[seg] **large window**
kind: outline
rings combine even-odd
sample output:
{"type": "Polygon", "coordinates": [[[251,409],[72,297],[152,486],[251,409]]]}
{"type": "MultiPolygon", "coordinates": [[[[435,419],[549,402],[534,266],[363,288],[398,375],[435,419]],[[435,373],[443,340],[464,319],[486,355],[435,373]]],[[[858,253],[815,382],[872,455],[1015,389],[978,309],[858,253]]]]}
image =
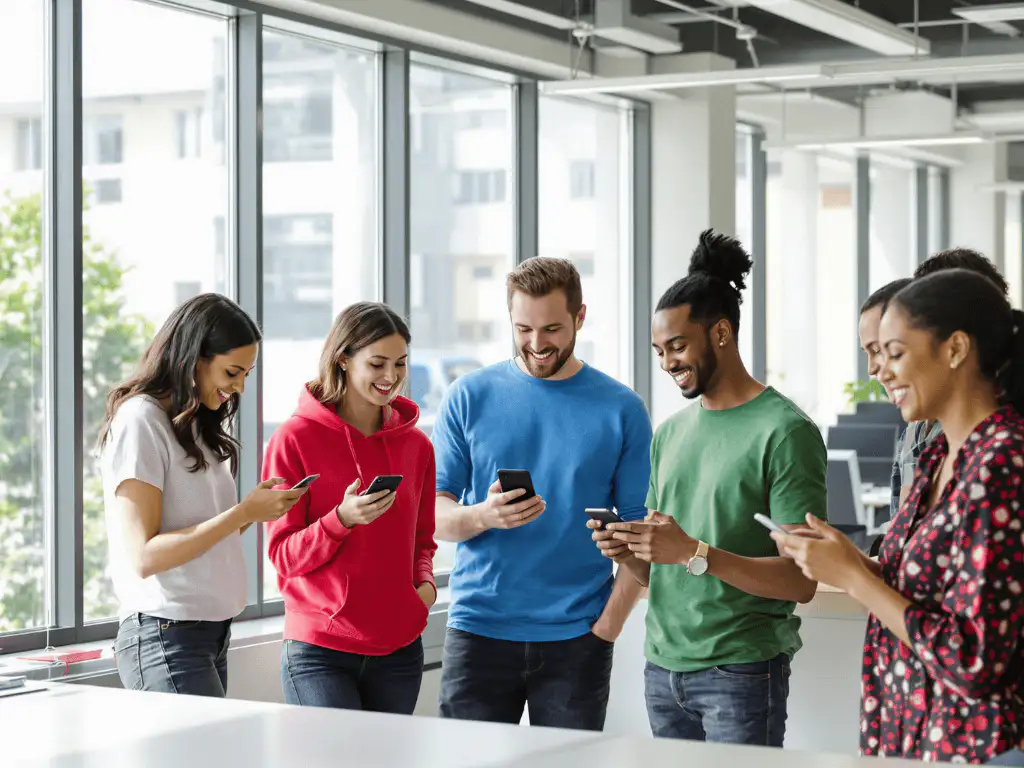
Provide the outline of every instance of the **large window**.
{"type": "MultiPolygon", "coordinates": [[[[1012,190],[1004,193],[1005,202],[1004,255],[1004,266],[1003,273],[1009,285],[1010,301],[1015,308],[1020,308],[1022,304],[1022,279],[1024,279],[1024,235],[1022,235],[1022,194],[1020,190],[1012,190]]],[[[997,203],[1000,195],[993,195],[997,203]]]]}
{"type": "MultiPolygon", "coordinates": [[[[736,136],[736,186],[735,209],[735,236],[753,257],[753,233],[754,221],[753,138],[749,128],[738,130],[736,136]]],[[[752,316],[754,308],[750,300],[752,284],[756,276],[752,273],[747,282],[747,288],[743,293],[739,339],[741,357],[749,369],[753,364],[753,329],[752,316]]]]}
{"type": "Polygon", "coordinates": [[[915,167],[906,164],[895,165],[900,161],[871,157],[871,173],[869,289],[874,290],[893,280],[910,276],[917,264],[917,252],[915,238],[916,222],[915,167]]]}
{"type": "Polygon", "coordinates": [[[192,162],[182,163],[181,113],[194,115],[215,102],[225,109],[226,21],[132,0],[84,0],[83,9],[83,175],[86,192],[83,217],[83,305],[84,437],[87,460],[84,505],[84,608],[86,621],[110,618],[118,608],[106,572],[108,558],[100,472],[92,453],[109,389],[132,370],[153,333],[178,303],[202,291],[226,292],[226,255],[216,242],[214,221],[228,215],[229,175],[213,148],[226,140],[223,123],[215,136],[210,122],[193,123],[186,133],[185,147],[192,162]]]}
{"type": "Polygon", "coordinates": [[[838,413],[849,408],[843,387],[856,378],[857,354],[856,235],[854,208],[854,166],[851,161],[801,152],[783,152],[779,163],[769,163],[767,198],[767,300],[768,382],[792,399],[821,425],[834,423],[838,413]]]}
{"type": "Polygon", "coordinates": [[[946,186],[943,180],[943,175],[949,172],[935,167],[930,167],[928,171],[928,208],[929,238],[927,252],[930,256],[947,247],[945,240],[946,223],[944,219],[946,208],[943,197],[946,186]]]}
{"type": "MultiPolygon", "coordinates": [[[[264,342],[262,351],[264,440],[292,413],[305,383],[315,377],[321,349],[335,316],[346,306],[359,300],[375,300],[379,297],[377,243],[377,71],[373,54],[314,41],[267,29],[263,34],[265,123],[263,180],[264,310],[264,342]]],[[[264,565],[264,594],[279,595],[276,572],[267,558],[264,565]]]]}
{"type": "Polygon", "coordinates": [[[43,199],[45,188],[43,172],[44,134],[42,119],[46,73],[44,4],[38,0],[5,0],[0,5],[0,72],[7,73],[0,77],[0,535],[0,632],[46,626],[51,619],[48,593],[47,520],[44,489],[47,463],[44,370],[44,284],[43,199]]]}
{"type": "MultiPolygon", "coordinates": [[[[415,65],[410,70],[410,203],[411,251],[410,278],[412,335],[410,371],[411,394],[421,408],[420,427],[430,433],[444,391],[462,373],[511,357],[511,340],[505,298],[504,279],[514,262],[512,90],[510,86],[468,74],[415,65]],[[464,187],[474,190],[471,200],[459,193],[464,187]]],[[[453,546],[441,544],[434,564],[438,571],[450,569],[453,546]]]]}
{"type": "Polygon", "coordinates": [[[542,97],[539,106],[539,254],[571,259],[580,271],[588,317],[577,341],[576,352],[581,359],[625,383],[631,384],[632,286],[631,232],[630,228],[631,186],[630,116],[629,111],[578,101],[542,97]]]}

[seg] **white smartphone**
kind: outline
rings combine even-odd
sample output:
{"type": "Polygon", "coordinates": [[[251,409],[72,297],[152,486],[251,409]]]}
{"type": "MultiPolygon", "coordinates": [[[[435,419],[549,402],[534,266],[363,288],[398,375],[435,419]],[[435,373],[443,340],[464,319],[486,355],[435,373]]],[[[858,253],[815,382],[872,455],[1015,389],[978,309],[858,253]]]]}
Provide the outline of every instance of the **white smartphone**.
{"type": "Polygon", "coordinates": [[[788,536],[788,532],[770,518],[760,513],[754,513],[754,519],[756,520],[762,525],[769,530],[783,534],[788,536]]]}

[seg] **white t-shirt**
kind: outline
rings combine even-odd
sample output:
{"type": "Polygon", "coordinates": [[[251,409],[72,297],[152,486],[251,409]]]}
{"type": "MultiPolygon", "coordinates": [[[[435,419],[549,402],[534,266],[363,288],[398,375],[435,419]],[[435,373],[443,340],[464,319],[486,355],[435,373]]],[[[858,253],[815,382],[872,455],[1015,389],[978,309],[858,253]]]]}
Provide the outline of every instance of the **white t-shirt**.
{"type": "Polygon", "coordinates": [[[109,553],[109,572],[120,604],[119,619],[139,612],[167,619],[221,621],[237,616],[246,606],[246,568],[240,535],[230,535],[202,555],[183,565],[142,580],[131,566],[123,539],[123,512],[114,492],[127,479],[138,479],[162,491],[161,532],[179,530],[207,521],[237,504],[237,492],[229,461],[219,462],[215,455],[199,441],[209,464],[205,471],[189,472],[192,463],[172,431],[171,419],[155,399],[144,395],[125,400],[116,412],[101,459],[109,553]]]}

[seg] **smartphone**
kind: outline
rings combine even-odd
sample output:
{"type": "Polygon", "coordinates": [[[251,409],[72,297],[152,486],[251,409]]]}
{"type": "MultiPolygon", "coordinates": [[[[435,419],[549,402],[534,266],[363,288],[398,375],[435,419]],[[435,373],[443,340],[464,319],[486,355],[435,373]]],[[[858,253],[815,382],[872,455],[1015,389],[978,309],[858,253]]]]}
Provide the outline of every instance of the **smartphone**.
{"type": "Polygon", "coordinates": [[[403,475],[385,475],[375,477],[368,488],[360,494],[363,495],[371,495],[386,490],[392,492],[396,491],[403,479],[403,475]]]}
{"type": "Polygon", "coordinates": [[[534,488],[530,474],[528,470],[519,470],[499,469],[498,474],[499,482],[503,493],[519,489],[525,489],[526,493],[516,498],[513,502],[520,502],[534,497],[537,495],[534,488]]]}
{"type": "Polygon", "coordinates": [[[320,475],[318,474],[313,474],[306,477],[291,488],[291,490],[294,490],[306,488],[312,484],[320,475]]]}
{"type": "Polygon", "coordinates": [[[621,523],[625,522],[612,510],[604,508],[586,508],[585,511],[590,518],[598,521],[605,525],[612,523],[621,523]]]}
{"type": "Polygon", "coordinates": [[[753,518],[766,528],[772,531],[788,535],[788,532],[780,526],[774,521],[768,517],[760,513],[755,513],[753,518]]]}

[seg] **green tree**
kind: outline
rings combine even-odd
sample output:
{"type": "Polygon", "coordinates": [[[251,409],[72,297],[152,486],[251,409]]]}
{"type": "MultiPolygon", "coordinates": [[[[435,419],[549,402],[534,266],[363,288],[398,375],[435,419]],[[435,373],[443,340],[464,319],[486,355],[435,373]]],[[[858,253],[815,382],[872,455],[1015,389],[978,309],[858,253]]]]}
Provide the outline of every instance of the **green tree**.
{"type": "MultiPolygon", "coordinates": [[[[44,451],[47,442],[44,397],[42,201],[39,195],[17,198],[7,195],[0,202],[0,632],[45,625],[47,618],[43,587],[46,552],[45,522],[43,513],[44,451]]],[[[104,413],[106,393],[133,367],[154,330],[148,320],[125,313],[124,267],[114,252],[92,239],[88,228],[83,228],[83,370],[85,467],[84,490],[84,574],[86,614],[93,618],[115,614],[116,602],[105,574],[106,550],[101,482],[93,448],[104,413]]]]}

